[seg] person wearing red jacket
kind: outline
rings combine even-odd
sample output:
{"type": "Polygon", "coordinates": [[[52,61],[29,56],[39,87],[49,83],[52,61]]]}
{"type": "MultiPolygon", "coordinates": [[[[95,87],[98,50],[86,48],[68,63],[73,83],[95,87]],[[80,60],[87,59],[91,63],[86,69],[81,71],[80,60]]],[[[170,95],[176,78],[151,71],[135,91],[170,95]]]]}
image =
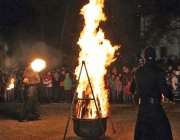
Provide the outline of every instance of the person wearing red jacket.
{"type": "Polygon", "coordinates": [[[130,90],[131,81],[128,81],[127,85],[124,87],[125,99],[125,100],[127,103],[131,103],[132,101],[132,92],[130,90]]]}
{"type": "Polygon", "coordinates": [[[46,94],[46,102],[48,103],[52,102],[52,78],[50,70],[42,79],[43,79],[43,83],[45,88],[46,94]]]}

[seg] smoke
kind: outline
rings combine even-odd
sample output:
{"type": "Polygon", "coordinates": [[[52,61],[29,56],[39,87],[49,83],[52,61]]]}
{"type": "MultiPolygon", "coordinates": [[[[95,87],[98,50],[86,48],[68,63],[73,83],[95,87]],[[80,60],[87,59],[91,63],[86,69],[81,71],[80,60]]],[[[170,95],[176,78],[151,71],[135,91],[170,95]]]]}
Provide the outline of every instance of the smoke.
{"type": "Polygon", "coordinates": [[[49,70],[56,68],[62,65],[62,53],[60,50],[56,49],[53,47],[46,44],[45,42],[40,41],[38,42],[19,42],[15,49],[14,48],[13,54],[10,59],[8,56],[6,59],[6,66],[16,67],[19,66],[28,66],[33,61],[37,58],[39,59],[43,59],[46,63],[46,69],[49,70]]]}

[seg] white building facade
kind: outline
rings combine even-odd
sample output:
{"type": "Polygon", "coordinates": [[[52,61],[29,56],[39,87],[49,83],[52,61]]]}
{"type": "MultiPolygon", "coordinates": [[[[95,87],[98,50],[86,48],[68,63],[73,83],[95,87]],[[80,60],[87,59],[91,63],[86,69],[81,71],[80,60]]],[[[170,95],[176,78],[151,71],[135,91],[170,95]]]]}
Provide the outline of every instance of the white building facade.
{"type": "MultiPolygon", "coordinates": [[[[165,61],[167,60],[170,55],[172,59],[174,59],[176,55],[179,59],[180,57],[180,39],[174,37],[173,41],[172,41],[173,43],[172,44],[167,42],[166,37],[166,35],[164,35],[164,37],[157,46],[154,46],[155,50],[156,48],[157,59],[161,59],[159,58],[164,57],[165,61]]],[[[143,38],[144,34],[144,31],[147,31],[147,28],[146,27],[148,23],[147,22],[148,18],[146,17],[141,17],[141,35],[143,38]]],[[[172,22],[173,26],[176,28],[180,28],[180,22],[177,22],[179,21],[179,17],[178,16],[177,21],[176,21],[172,22]]],[[[176,31],[179,36],[180,34],[180,29],[177,29],[176,31]]]]}

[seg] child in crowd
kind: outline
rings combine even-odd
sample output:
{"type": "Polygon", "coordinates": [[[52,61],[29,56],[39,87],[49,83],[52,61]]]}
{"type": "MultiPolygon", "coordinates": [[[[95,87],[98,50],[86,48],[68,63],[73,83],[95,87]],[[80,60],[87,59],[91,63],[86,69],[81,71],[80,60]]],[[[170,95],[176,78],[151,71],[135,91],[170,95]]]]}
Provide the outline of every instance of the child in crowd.
{"type": "Polygon", "coordinates": [[[131,81],[128,81],[127,85],[124,87],[125,99],[127,103],[131,103],[132,101],[132,94],[130,90],[131,81]]]}

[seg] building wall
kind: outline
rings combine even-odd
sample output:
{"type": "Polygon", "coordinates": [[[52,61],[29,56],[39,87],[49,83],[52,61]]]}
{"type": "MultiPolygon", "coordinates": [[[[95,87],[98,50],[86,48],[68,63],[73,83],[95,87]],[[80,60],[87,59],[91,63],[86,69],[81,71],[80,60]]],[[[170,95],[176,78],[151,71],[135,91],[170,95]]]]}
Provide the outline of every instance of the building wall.
{"type": "MultiPolygon", "coordinates": [[[[162,50],[165,50],[166,48],[167,52],[165,54],[167,55],[162,57],[166,58],[164,59],[167,60],[168,56],[171,56],[172,60],[173,58],[174,60],[175,56],[179,56],[177,57],[180,58],[180,39],[176,39],[175,37],[175,39],[173,43],[173,44],[168,43],[166,39],[165,40],[166,36],[164,36],[164,37],[161,41],[159,45],[155,46],[154,46],[156,50],[157,58],[157,59],[161,58],[161,55],[163,55],[162,50]]],[[[147,24],[147,19],[149,18],[145,17],[146,18],[142,17],[141,18],[141,29],[140,27],[141,32],[141,36],[145,35],[144,34],[143,32],[147,30],[146,26],[147,24]]],[[[178,34],[180,34],[180,30],[179,29],[178,34]]],[[[180,27],[180,23],[177,24],[179,24],[178,26],[180,27]]],[[[177,26],[176,24],[175,26],[177,26]]]]}

